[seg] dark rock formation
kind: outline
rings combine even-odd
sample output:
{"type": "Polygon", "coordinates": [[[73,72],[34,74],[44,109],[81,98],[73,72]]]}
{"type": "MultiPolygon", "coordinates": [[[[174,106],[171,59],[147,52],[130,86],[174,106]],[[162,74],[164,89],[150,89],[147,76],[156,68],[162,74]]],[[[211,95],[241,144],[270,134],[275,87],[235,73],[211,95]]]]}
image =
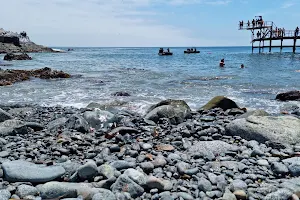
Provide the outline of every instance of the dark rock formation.
{"type": "Polygon", "coordinates": [[[120,91],[122,92],[116,92],[111,95],[115,96],[130,96],[130,94],[126,92],[120,91]]]}
{"type": "Polygon", "coordinates": [[[62,71],[52,70],[51,68],[45,67],[45,68],[34,70],[4,70],[0,71],[0,86],[11,85],[16,82],[20,82],[23,81],[28,80],[31,78],[29,77],[34,77],[43,79],[62,78],[69,78],[71,77],[70,74],[66,73],[62,71]]]}
{"type": "Polygon", "coordinates": [[[16,46],[20,46],[20,41],[18,37],[14,36],[0,36],[0,42],[4,43],[8,43],[12,44],[16,46]]]}
{"type": "Polygon", "coordinates": [[[290,92],[282,93],[281,93],[276,96],[276,100],[285,101],[300,101],[300,91],[288,91],[290,92]]]}
{"type": "Polygon", "coordinates": [[[4,57],[4,60],[10,61],[15,60],[32,60],[32,59],[29,55],[25,53],[19,54],[8,53],[8,55],[7,53],[4,57]]]}

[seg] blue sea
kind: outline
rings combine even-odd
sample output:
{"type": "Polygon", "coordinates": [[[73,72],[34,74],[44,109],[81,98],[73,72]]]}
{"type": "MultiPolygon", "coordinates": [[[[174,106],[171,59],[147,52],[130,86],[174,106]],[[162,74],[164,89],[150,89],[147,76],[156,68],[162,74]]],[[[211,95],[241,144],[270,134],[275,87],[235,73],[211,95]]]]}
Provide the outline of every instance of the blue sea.
{"type": "MultiPolygon", "coordinates": [[[[264,109],[272,113],[276,113],[283,107],[297,102],[282,103],[274,100],[277,93],[293,90],[300,89],[300,54],[294,54],[287,52],[263,53],[265,54],[251,53],[251,47],[199,47],[200,54],[183,54],[184,48],[170,48],[174,56],[157,56],[158,48],[76,48],[72,51],[64,53],[44,53],[30,54],[34,59],[30,61],[12,61],[13,66],[1,68],[6,69],[32,69],[48,67],[70,73],[73,77],[69,79],[55,80],[45,80],[35,79],[0,88],[1,96],[1,103],[35,103],[46,106],[60,105],[67,106],[84,107],[93,102],[117,105],[121,108],[143,113],[150,105],[169,98],[185,100],[192,109],[198,109],[216,95],[224,95],[234,100],[241,106],[250,109],[264,109]],[[130,93],[131,97],[112,97],[112,93],[122,91],[130,93]],[[220,69],[219,64],[221,58],[225,59],[225,67],[220,69]],[[244,69],[239,68],[241,64],[245,65],[244,69]]],[[[1,61],[4,55],[0,55],[1,61]]],[[[59,48],[65,50],[68,48],[59,48]]]]}

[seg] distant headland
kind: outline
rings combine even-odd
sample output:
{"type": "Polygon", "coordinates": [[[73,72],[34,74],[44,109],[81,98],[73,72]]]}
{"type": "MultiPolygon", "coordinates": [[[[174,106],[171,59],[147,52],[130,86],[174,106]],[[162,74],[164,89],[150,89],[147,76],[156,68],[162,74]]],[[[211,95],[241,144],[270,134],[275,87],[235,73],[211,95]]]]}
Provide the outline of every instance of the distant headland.
{"type": "Polygon", "coordinates": [[[48,52],[56,52],[52,49],[41,45],[38,45],[33,42],[29,39],[29,37],[26,32],[16,33],[9,31],[4,30],[3,28],[0,28],[0,54],[3,53],[29,53],[48,52]]]}

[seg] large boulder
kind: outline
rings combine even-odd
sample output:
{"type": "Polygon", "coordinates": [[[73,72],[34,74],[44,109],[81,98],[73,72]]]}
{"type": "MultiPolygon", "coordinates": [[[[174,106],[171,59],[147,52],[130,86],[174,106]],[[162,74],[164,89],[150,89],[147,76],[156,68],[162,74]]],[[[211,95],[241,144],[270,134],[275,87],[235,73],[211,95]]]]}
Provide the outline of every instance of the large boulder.
{"type": "Polygon", "coordinates": [[[300,91],[288,91],[290,92],[282,93],[281,93],[276,96],[276,100],[285,101],[296,101],[294,100],[300,101],[300,91]]]}
{"type": "Polygon", "coordinates": [[[235,150],[234,146],[225,142],[217,140],[215,141],[198,141],[193,144],[188,150],[190,154],[194,155],[196,154],[205,157],[212,155],[213,156],[217,156],[228,151],[235,150]]]}
{"type": "Polygon", "coordinates": [[[32,60],[32,59],[29,55],[25,53],[21,54],[17,54],[9,53],[4,56],[4,60],[10,61],[15,60],[32,60]]]}
{"type": "Polygon", "coordinates": [[[67,128],[76,130],[82,133],[88,133],[89,131],[89,126],[87,121],[82,117],[78,115],[74,115],[70,117],[66,122],[66,126],[67,128]]]}
{"type": "Polygon", "coordinates": [[[65,173],[65,169],[63,167],[59,166],[46,166],[38,165],[25,161],[17,160],[15,161],[11,161],[3,163],[2,166],[3,171],[5,180],[9,181],[10,182],[23,182],[40,183],[44,183],[53,180],[61,176],[65,173]]]}
{"type": "Polygon", "coordinates": [[[262,143],[269,141],[273,143],[288,144],[295,144],[300,142],[300,119],[290,116],[276,116],[278,117],[270,116],[248,116],[250,117],[235,120],[228,124],[226,128],[227,135],[240,136],[245,139],[250,140],[255,140],[262,143]]]}
{"type": "Polygon", "coordinates": [[[40,185],[38,188],[39,192],[42,199],[53,199],[70,198],[77,198],[78,196],[82,196],[82,199],[87,200],[91,200],[95,194],[100,193],[102,193],[104,189],[100,188],[94,188],[91,184],[87,183],[74,183],[60,182],[56,182],[52,181],[54,182],[48,182],[43,185],[40,185]]]}
{"type": "Polygon", "coordinates": [[[101,128],[105,128],[109,127],[109,124],[113,123],[118,121],[117,117],[113,114],[107,111],[102,110],[98,109],[93,110],[95,111],[87,111],[83,114],[83,118],[87,121],[89,125],[97,130],[101,128]]]}
{"type": "Polygon", "coordinates": [[[263,110],[251,110],[253,111],[249,111],[237,117],[238,119],[242,118],[246,118],[250,116],[269,116],[270,114],[263,110]]]}
{"type": "Polygon", "coordinates": [[[7,112],[3,110],[0,108],[0,122],[4,122],[4,121],[9,119],[13,119],[13,116],[7,112]]]}
{"type": "Polygon", "coordinates": [[[224,110],[235,108],[239,108],[239,106],[232,100],[226,97],[222,96],[216,96],[207,103],[207,104],[200,108],[200,109],[204,110],[208,110],[216,108],[222,108],[224,110]]]}
{"type": "Polygon", "coordinates": [[[152,121],[156,123],[162,118],[168,118],[172,124],[177,124],[181,123],[187,118],[190,116],[191,110],[190,108],[185,101],[181,100],[173,100],[169,99],[167,100],[161,101],[161,102],[157,104],[150,107],[145,116],[145,120],[147,121],[148,120],[152,121]]]}
{"type": "Polygon", "coordinates": [[[7,136],[14,136],[18,134],[26,134],[28,133],[28,129],[25,124],[25,123],[19,120],[18,120],[10,119],[12,120],[7,120],[1,123],[0,124],[0,136],[4,137],[7,136]]]}

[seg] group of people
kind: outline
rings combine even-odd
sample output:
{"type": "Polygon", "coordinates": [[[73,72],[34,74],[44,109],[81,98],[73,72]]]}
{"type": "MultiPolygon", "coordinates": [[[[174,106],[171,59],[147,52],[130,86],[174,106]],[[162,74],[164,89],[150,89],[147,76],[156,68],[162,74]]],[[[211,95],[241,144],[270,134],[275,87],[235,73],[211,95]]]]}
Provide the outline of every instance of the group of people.
{"type": "MultiPolygon", "coordinates": [[[[256,27],[260,26],[260,27],[264,25],[264,19],[263,21],[262,16],[258,16],[260,17],[257,19],[253,19],[251,22],[250,24],[250,22],[250,20],[248,20],[247,25],[247,27],[249,27],[251,26],[249,25],[252,24],[252,27],[256,27]]],[[[244,22],[243,20],[239,22],[241,30],[244,26],[244,22]]]]}
{"type": "Polygon", "coordinates": [[[196,48],[192,49],[194,48],[189,49],[188,47],[187,51],[192,52],[196,52],[198,50],[196,48]]]}
{"type": "MultiPolygon", "coordinates": [[[[164,51],[163,47],[162,49],[161,47],[159,50],[159,53],[163,53],[164,51]]],[[[170,52],[170,50],[171,49],[167,48],[167,52],[170,52]]]]}
{"type": "MultiPolygon", "coordinates": [[[[224,58],[222,59],[221,60],[219,64],[220,67],[224,67],[225,65],[225,59],[224,58]]],[[[241,64],[240,68],[244,68],[245,67],[244,64],[241,64]]]]}

